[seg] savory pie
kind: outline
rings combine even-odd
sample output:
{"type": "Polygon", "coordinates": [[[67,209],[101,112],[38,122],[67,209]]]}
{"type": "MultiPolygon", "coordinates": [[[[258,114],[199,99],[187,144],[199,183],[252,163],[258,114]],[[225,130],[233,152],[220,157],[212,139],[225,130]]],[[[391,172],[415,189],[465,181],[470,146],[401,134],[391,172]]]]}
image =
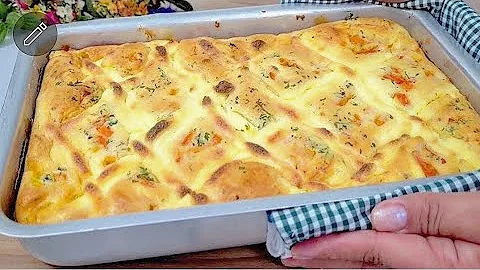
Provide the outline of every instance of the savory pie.
{"type": "Polygon", "coordinates": [[[25,167],[16,204],[16,219],[21,223],[36,224],[180,207],[389,182],[469,171],[480,168],[480,117],[468,101],[440,70],[428,60],[417,43],[404,28],[391,21],[378,18],[360,18],[321,24],[304,30],[276,35],[264,34],[226,39],[196,38],[178,41],[164,40],[128,44],[90,47],[79,50],[52,51],[46,67],[38,99],[25,167]]]}

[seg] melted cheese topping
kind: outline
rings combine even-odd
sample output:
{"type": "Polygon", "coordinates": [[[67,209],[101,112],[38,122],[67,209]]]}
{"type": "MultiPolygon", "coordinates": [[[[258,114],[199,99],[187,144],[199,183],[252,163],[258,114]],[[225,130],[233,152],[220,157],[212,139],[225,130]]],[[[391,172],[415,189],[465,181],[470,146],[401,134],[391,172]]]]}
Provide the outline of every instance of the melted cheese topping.
{"type": "Polygon", "coordinates": [[[322,24],[296,32],[277,35],[257,35],[227,39],[197,38],[177,42],[165,40],[53,52],[47,65],[39,95],[27,159],[16,206],[16,218],[21,223],[54,223],[68,220],[254,198],[380,183],[474,170],[480,168],[480,117],[444,74],[428,60],[418,45],[401,26],[383,19],[367,18],[322,24]]]}

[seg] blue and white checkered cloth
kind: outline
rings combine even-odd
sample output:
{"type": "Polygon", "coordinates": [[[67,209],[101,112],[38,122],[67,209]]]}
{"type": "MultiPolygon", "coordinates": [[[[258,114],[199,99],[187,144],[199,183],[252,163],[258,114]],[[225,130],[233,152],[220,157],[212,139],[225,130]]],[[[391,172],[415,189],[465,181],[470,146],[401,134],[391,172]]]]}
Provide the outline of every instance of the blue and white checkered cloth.
{"type": "Polygon", "coordinates": [[[311,238],[329,234],[336,232],[340,232],[371,229],[372,227],[369,216],[375,205],[385,200],[409,194],[421,192],[471,192],[480,190],[480,171],[476,172],[439,180],[422,185],[405,186],[388,193],[379,194],[372,196],[351,200],[301,206],[273,211],[268,211],[268,225],[267,246],[268,250],[272,256],[286,258],[291,257],[290,248],[295,244],[311,238]]]}
{"type": "MultiPolygon", "coordinates": [[[[480,169],[479,171],[458,176],[434,181],[423,185],[406,186],[387,193],[350,200],[316,204],[277,210],[268,211],[267,249],[272,256],[286,258],[291,257],[290,248],[295,244],[311,238],[338,232],[372,229],[369,217],[370,213],[377,204],[388,199],[408,194],[420,192],[470,192],[480,190],[480,169]]],[[[477,13],[461,0],[414,0],[404,3],[388,4],[370,0],[366,0],[362,2],[375,3],[399,8],[422,9],[429,11],[437,20],[460,44],[476,61],[480,63],[480,17],[477,13]]],[[[330,4],[355,2],[359,0],[282,0],[282,3],[297,3],[330,4]]]]}
{"type": "Polygon", "coordinates": [[[480,62],[480,16],[462,0],[413,0],[401,3],[385,3],[373,0],[366,0],[362,1],[356,0],[282,0],[281,4],[296,3],[327,4],[334,4],[354,2],[363,2],[399,8],[425,10],[431,13],[443,28],[453,36],[466,51],[478,62],[480,62]]]}

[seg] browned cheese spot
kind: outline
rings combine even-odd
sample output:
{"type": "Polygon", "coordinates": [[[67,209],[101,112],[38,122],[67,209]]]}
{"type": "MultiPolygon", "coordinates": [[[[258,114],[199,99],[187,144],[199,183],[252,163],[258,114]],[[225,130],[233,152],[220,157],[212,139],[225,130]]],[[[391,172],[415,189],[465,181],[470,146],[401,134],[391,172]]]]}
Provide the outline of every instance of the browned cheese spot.
{"type": "Polygon", "coordinates": [[[271,143],[275,143],[279,141],[282,137],[283,135],[281,131],[276,131],[275,133],[268,137],[268,141],[271,143]]]}
{"type": "Polygon", "coordinates": [[[111,82],[110,85],[112,86],[114,95],[118,97],[122,96],[123,92],[122,86],[119,83],[115,82],[111,82]]]}
{"type": "Polygon", "coordinates": [[[398,138],[391,141],[390,143],[394,145],[406,140],[412,137],[409,136],[411,135],[406,134],[402,134],[404,135],[400,135],[402,136],[398,138]]]}
{"type": "Polygon", "coordinates": [[[227,121],[225,121],[222,117],[218,116],[217,116],[215,120],[217,126],[223,130],[228,131],[230,131],[231,130],[229,125],[228,125],[227,121]]]}
{"type": "Polygon", "coordinates": [[[179,187],[178,191],[180,198],[182,198],[188,194],[191,194],[192,192],[192,190],[188,187],[184,185],[183,185],[179,187]]]}
{"type": "Polygon", "coordinates": [[[411,120],[416,121],[422,123],[423,123],[423,121],[420,117],[412,115],[410,116],[411,120]]]}
{"type": "Polygon", "coordinates": [[[52,133],[52,134],[61,144],[66,145],[66,143],[67,143],[65,138],[62,134],[57,128],[50,124],[46,124],[48,125],[46,127],[48,131],[52,133]]]}
{"type": "Polygon", "coordinates": [[[91,193],[95,193],[97,190],[97,189],[96,185],[90,182],[86,184],[85,189],[84,187],[85,192],[91,193]]]}
{"type": "Polygon", "coordinates": [[[133,84],[137,84],[139,79],[136,77],[132,77],[128,79],[125,81],[125,82],[133,84]]]}
{"type": "Polygon", "coordinates": [[[101,172],[99,176],[97,181],[99,182],[110,177],[113,173],[119,169],[119,165],[117,164],[113,164],[101,172]]]}
{"type": "Polygon", "coordinates": [[[300,69],[302,68],[293,60],[290,60],[285,58],[280,58],[279,61],[280,65],[286,67],[294,67],[300,69]]]}
{"type": "Polygon", "coordinates": [[[227,81],[223,80],[224,81],[220,81],[214,88],[214,89],[217,93],[226,94],[230,93],[235,90],[233,89],[235,88],[233,84],[227,81]]]}
{"type": "Polygon", "coordinates": [[[162,61],[164,61],[168,59],[167,55],[167,51],[165,47],[163,46],[156,46],[156,49],[162,61]]]}
{"type": "Polygon", "coordinates": [[[152,181],[142,180],[138,182],[143,186],[150,188],[152,188],[156,187],[156,186],[155,182],[152,181]]]}
{"type": "Polygon", "coordinates": [[[74,162],[78,168],[82,173],[88,173],[89,171],[88,167],[87,167],[86,163],[80,153],[75,152],[72,154],[74,162]]]}
{"type": "Polygon", "coordinates": [[[293,120],[298,120],[299,118],[299,117],[295,110],[294,109],[281,106],[280,109],[285,113],[293,120]]]}
{"type": "Polygon", "coordinates": [[[265,44],[267,43],[262,40],[256,40],[251,43],[254,48],[258,50],[260,50],[263,46],[267,45],[265,44]]]}
{"type": "Polygon", "coordinates": [[[239,160],[224,164],[214,172],[209,180],[204,184],[215,194],[212,198],[213,201],[231,201],[235,200],[270,196],[282,193],[277,181],[282,175],[278,170],[268,165],[256,162],[243,162],[239,160]]]}
{"type": "Polygon", "coordinates": [[[156,139],[160,133],[169,127],[171,123],[169,121],[165,120],[161,120],[152,127],[146,134],[146,140],[148,141],[152,141],[156,139]]]}
{"type": "Polygon", "coordinates": [[[311,182],[308,182],[308,187],[311,189],[318,191],[324,190],[328,190],[328,187],[324,184],[320,182],[313,181],[309,181],[311,182]]]}
{"type": "Polygon", "coordinates": [[[364,177],[365,177],[370,173],[374,166],[374,164],[372,163],[366,163],[354,174],[352,178],[358,181],[362,181],[364,177]]]}
{"type": "Polygon", "coordinates": [[[202,193],[198,193],[194,192],[193,194],[192,192],[192,196],[196,204],[206,204],[208,202],[208,198],[207,195],[206,195],[202,193]]]}
{"type": "Polygon", "coordinates": [[[204,96],[202,100],[202,105],[205,106],[210,106],[212,103],[212,101],[210,97],[208,96],[204,96]]]}
{"type": "Polygon", "coordinates": [[[213,182],[217,181],[219,177],[223,175],[226,170],[231,166],[242,163],[239,161],[231,161],[233,162],[224,164],[217,169],[212,175],[209,179],[208,182],[213,182]]]}
{"type": "Polygon", "coordinates": [[[342,66],[341,68],[345,73],[346,74],[350,76],[354,76],[356,74],[354,70],[349,67],[345,66],[342,66]]]}
{"type": "Polygon", "coordinates": [[[84,61],[85,66],[88,70],[92,72],[96,70],[99,67],[96,64],[91,61],[87,59],[82,60],[84,61]]]}
{"type": "Polygon", "coordinates": [[[251,142],[246,142],[246,146],[254,153],[258,155],[265,156],[269,156],[269,152],[266,149],[259,145],[251,142]]]}
{"type": "Polygon", "coordinates": [[[214,52],[216,51],[215,48],[212,43],[204,39],[203,39],[199,41],[199,44],[202,48],[204,50],[207,52],[214,52]]]}
{"type": "Polygon", "coordinates": [[[324,128],[319,128],[319,130],[320,134],[321,134],[327,137],[333,137],[332,131],[331,133],[328,129],[324,128]]]}
{"type": "Polygon", "coordinates": [[[134,149],[139,155],[143,157],[148,156],[150,152],[149,151],[147,147],[145,145],[138,141],[134,140],[132,143],[134,149]]]}

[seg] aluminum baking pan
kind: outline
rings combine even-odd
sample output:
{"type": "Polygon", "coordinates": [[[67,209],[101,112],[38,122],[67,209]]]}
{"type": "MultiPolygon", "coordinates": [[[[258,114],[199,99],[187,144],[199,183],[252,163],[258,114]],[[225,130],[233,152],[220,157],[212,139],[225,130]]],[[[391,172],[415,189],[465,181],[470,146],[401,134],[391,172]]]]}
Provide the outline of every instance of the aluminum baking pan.
{"type": "MultiPolygon", "coordinates": [[[[0,233],[18,239],[25,249],[36,258],[53,265],[70,266],[111,262],[238,246],[266,242],[266,210],[359,197],[387,191],[406,184],[427,182],[434,178],[387,184],[248,200],[198,206],[172,210],[163,210],[74,221],[51,225],[22,225],[13,221],[11,213],[18,184],[17,177],[22,173],[22,156],[28,141],[29,129],[34,110],[35,100],[42,75],[42,69],[47,61],[46,57],[29,57],[19,52],[5,102],[0,113],[0,193],[1,197],[0,233]]],[[[202,36],[227,37],[260,33],[278,33],[306,28],[324,20],[333,21],[355,16],[362,17],[381,17],[390,19],[404,26],[421,45],[429,57],[469,99],[476,110],[480,112],[480,66],[439,26],[431,15],[422,11],[402,10],[373,5],[355,3],[334,5],[280,5],[170,14],[162,14],[137,17],[108,19],[59,25],[56,49],[66,45],[75,48],[104,44],[117,44],[163,38],[178,39],[202,36]]]]}

